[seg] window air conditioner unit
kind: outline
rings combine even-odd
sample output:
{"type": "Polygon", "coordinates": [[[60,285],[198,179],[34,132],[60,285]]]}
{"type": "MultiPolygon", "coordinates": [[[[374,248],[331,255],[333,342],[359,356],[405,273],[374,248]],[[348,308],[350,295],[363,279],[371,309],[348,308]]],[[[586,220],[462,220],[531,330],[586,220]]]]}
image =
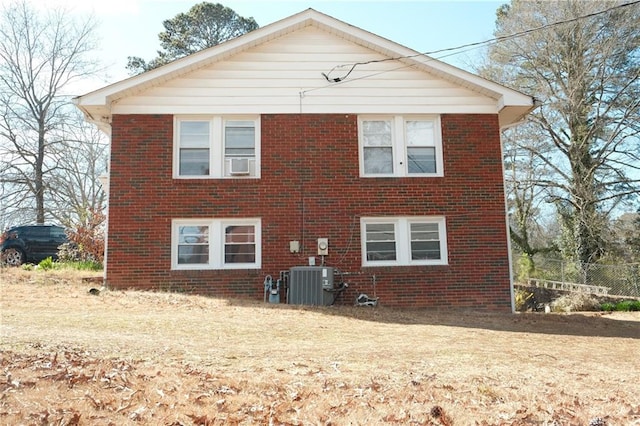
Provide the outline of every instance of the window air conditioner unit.
{"type": "Polygon", "coordinates": [[[250,173],[249,166],[249,158],[230,158],[230,175],[245,175],[250,173]]]}

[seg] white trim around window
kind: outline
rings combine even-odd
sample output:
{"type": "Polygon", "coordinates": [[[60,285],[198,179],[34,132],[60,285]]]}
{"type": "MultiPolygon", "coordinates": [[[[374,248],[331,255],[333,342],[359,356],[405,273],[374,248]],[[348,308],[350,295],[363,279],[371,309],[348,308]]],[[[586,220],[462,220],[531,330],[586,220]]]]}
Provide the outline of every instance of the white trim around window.
{"type": "Polygon", "coordinates": [[[172,220],[171,243],[171,264],[173,270],[235,269],[261,269],[261,222],[260,218],[230,219],[224,219],[176,219],[172,220]]]}
{"type": "Polygon", "coordinates": [[[177,179],[245,178],[260,178],[260,116],[175,116],[174,121],[173,177],[177,179]]]}
{"type": "Polygon", "coordinates": [[[361,249],[363,266],[392,266],[415,265],[448,265],[446,222],[444,216],[423,216],[421,217],[361,217],[361,249]]]}
{"type": "Polygon", "coordinates": [[[360,177],[440,177],[444,175],[443,164],[443,154],[440,117],[435,115],[377,116],[358,116],[360,177]]]}

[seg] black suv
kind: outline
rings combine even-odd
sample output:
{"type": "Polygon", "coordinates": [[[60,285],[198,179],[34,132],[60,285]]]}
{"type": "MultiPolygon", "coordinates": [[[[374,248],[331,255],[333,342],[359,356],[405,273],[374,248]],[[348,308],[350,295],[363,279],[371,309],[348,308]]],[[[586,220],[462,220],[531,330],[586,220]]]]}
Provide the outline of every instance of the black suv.
{"type": "Polygon", "coordinates": [[[4,232],[0,238],[0,249],[2,261],[11,266],[18,266],[24,263],[38,263],[48,257],[57,258],[58,250],[59,246],[67,242],[66,230],[62,227],[53,225],[24,225],[10,228],[4,232]]]}

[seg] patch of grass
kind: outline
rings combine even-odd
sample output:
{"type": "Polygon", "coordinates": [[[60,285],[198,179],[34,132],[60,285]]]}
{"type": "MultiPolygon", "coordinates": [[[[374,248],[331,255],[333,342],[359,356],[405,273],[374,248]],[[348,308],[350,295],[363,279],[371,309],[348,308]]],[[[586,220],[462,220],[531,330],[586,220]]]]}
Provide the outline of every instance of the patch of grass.
{"type": "Polygon", "coordinates": [[[352,306],[312,307],[265,304],[257,300],[232,300],[145,291],[105,290],[93,296],[83,277],[100,274],[73,270],[31,271],[9,268],[0,270],[0,301],[3,319],[0,325],[3,376],[0,380],[0,424],[115,424],[119,425],[166,424],[270,424],[401,425],[589,424],[589,419],[606,416],[608,424],[633,424],[640,387],[639,381],[629,380],[629,371],[635,371],[638,340],[638,313],[561,315],[509,314],[379,308],[365,309],[352,306]]]}
{"type": "Polygon", "coordinates": [[[95,261],[86,260],[84,261],[72,261],[60,263],[61,267],[71,269],[82,271],[100,271],[103,269],[103,265],[99,262],[95,261]]]}
{"type": "Polygon", "coordinates": [[[621,312],[640,311],[640,301],[625,300],[617,303],[611,303],[607,302],[600,305],[600,311],[606,311],[610,312],[615,311],[621,312]]]}
{"type": "Polygon", "coordinates": [[[29,271],[39,270],[40,271],[63,271],[68,270],[97,272],[103,270],[103,266],[100,262],[87,260],[83,261],[53,261],[52,257],[48,257],[41,261],[38,265],[28,264],[23,264],[21,267],[22,270],[29,271]]]}
{"type": "Polygon", "coordinates": [[[47,257],[38,264],[38,269],[46,271],[54,269],[55,266],[52,257],[47,257]]]}

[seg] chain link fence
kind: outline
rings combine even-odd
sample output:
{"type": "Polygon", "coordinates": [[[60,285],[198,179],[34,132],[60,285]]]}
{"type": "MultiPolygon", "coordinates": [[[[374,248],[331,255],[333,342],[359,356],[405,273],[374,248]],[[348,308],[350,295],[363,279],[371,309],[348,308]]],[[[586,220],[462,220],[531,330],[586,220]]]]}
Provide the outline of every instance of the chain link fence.
{"type": "Polygon", "coordinates": [[[522,281],[531,278],[564,283],[603,287],[609,288],[607,295],[611,295],[640,298],[640,263],[622,264],[587,264],[581,265],[577,263],[542,257],[534,257],[534,271],[527,272],[522,270],[523,265],[516,265],[516,277],[522,281]]]}

